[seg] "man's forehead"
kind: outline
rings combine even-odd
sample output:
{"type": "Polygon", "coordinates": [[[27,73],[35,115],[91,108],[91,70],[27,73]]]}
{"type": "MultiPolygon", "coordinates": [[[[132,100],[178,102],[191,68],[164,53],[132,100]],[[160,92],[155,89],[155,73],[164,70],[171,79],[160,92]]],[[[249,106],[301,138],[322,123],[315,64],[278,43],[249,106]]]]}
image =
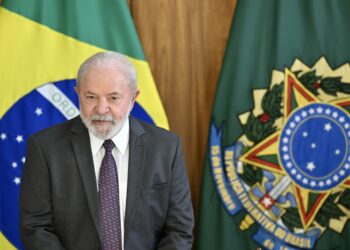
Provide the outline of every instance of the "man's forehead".
{"type": "MultiPolygon", "coordinates": [[[[107,92],[104,94],[108,96],[113,95],[121,95],[122,93],[122,91],[113,91],[109,92],[107,92]]],[[[97,95],[100,94],[92,90],[86,89],[84,92],[84,94],[88,94],[97,95]]]]}

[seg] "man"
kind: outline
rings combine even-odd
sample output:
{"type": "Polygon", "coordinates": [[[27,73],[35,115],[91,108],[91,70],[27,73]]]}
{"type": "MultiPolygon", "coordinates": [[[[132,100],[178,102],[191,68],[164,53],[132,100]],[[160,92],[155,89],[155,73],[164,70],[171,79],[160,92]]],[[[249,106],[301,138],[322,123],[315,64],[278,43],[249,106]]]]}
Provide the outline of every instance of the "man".
{"type": "Polygon", "coordinates": [[[103,52],[90,57],[80,68],[78,74],[76,91],[79,97],[81,116],[44,130],[30,137],[27,144],[26,162],[23,170],[20,199],[21,238],[26,249],[71,249],[75,250],[100,249],[108,250],[125,249],[135,250],[140,249],[191,249],[194,220],[189,187],[178,137],[170,132],[142,122],[128,116],[139,93],[136,84],[136,73],[132,65],[124,56],[114,52],[103,52]]]}

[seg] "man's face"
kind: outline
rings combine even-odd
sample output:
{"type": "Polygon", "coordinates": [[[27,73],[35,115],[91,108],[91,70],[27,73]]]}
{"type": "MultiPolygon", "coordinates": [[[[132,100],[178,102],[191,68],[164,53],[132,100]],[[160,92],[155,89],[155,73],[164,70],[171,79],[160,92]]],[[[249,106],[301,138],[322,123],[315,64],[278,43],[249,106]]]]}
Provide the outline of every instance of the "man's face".
{"type": "Polygon", "coordinates": [[[128,82],[123,73],[117,69],[110,66],[99,66],[88,70],[82,77],[79,85],[76,90],[79,97],[81,116],[84,123],[90,131],[96,136],[102,139],[109,139],[118,133],[126,120],[133,106],[138,93],[132,93],[129,87],[128,82]]]}

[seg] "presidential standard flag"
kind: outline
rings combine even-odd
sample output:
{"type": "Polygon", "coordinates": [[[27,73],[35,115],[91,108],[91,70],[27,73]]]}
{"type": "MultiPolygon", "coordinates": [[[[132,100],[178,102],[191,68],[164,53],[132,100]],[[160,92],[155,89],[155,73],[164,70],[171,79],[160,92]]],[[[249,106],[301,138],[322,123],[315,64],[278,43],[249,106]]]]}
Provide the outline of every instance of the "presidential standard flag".
{"type": "Polygon", "coordinates": [[[238,0],[212,112],[206,161],[203,179],[198,228],[198,250],[253,249],[350,249],[350,244],[350,139],[350,39],[349,24],[350,2],[345,0],[332,1],[322,0],[267,0],[238,0]]]}
{"type": "Polygon", "coordinates": [[[168,123],[149,68],[143,53],[127,4],[124,0],[85,1],[57,0],[28,0],[24,1],[16,0],[5,0],[0,8],[0,249],[22,249],[19,237],[18,198],[22,167],[25,160],[25,143],[29,135],[48,126],[73,118],[79,114],[77,97],[74,91],[76,73],[80,64],[91,55],[101,51],[108,50],[117,51],[127,56],[135,66],[137,71],[139,88],[141,93],[133,110],[132,115],[162,127],[168,128],[168,123]]]}

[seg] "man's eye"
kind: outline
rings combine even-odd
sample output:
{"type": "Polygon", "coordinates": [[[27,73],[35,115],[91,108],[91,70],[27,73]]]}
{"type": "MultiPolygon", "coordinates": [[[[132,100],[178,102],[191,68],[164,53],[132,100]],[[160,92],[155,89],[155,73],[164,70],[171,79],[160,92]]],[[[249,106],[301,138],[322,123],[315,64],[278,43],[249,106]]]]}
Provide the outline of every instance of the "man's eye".
{"type": "Polygon", "coordinates": [[[90,95],[86,96],[86,99],[90,101],[95,99],[95,97],[93,96],[88,96],[90,95]]]}
{"type": "Polygon", "coordinates": [[[118,100],[119,98],[116,96],[113,96],[109,97],[109,100],[112,102],[114,102],[118,100]]]}

